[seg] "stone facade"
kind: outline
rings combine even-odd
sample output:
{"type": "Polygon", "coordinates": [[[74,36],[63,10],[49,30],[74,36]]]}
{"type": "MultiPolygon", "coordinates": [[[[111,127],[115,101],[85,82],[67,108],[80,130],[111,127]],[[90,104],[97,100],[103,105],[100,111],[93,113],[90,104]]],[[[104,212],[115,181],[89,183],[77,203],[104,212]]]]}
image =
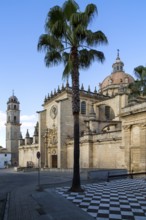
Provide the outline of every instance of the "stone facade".
{"type": "MultiPolygon", "coordinates": [[[[39,135],[39,139],[42,147],[42,157],[45,158],[41,160],[42,167],[57,168],[69,168],[68,161],[72,160],[70,156],[68,159],[68,140],[73,138],[73,127],[72,104],[72,92],[70,87],[67,84],[65,88],[64,87],[51,97],[46,98],[44,104],[44,109],[42,112],[38,112],[39,116],[39,121],[41,128],[39,135]],[[43,116],[45,113],[45,121],[43,116]]],[[[90,109],[93,103],[97,101],[97,93],[93,93],[86,91],[82,90],[80,93],[81,105],[82,113],[80,119],[80,133],[82,136],[86,128],[85,120],[87,120],[90,109]]],[[[101,97],[104,98],[102,94],[101,97]]]]}
{"type": "Polygon", "coordinates": [[[22,138],[22,134],[20,137],[19,142],[19,166],[24,167],[30,167],[28,166],[34,167],[38,167],[38,160],[36,156],[38,151],[40,152],[40,151],[38,143],[38,122],[35,127],[35,129],[33,137],[30,137],[28,130],[27,131],[25,139],[22,138]]]}
{"type": "Polygon", "coordinates": [[[130,171],[140,171],[138,170],[146,171],[146,103],[144,99],[142,103],[135,103],[129,106],[128,106],[122,110],[121,115],[123,124],[122,135],[122,146],[124,147],[125,151],[125,158],[126,168],[127,166],[130,171]]]}
{"type": "MultiPolygon", "coordinates": [[[[130,171],[144,171],[146,164],[146,118],[145,114],[146,108],[145,100],[141,100],[141,102],[131,103],[128,98],[130,92],[128,88],[129,83],[134,81],[133,77],[123,71],[124,64],[120,59],[118,51],[116,60],[112,66],[114,71],[101,83],[99,92],[95,91],[91,93],[90,86],[86,92],[82,84],[80,90],[80,168],[106,168],[127,169],[130,171]]],[[[67,82],[66,87],[59,88],[46,97],[43,104],[43,111],[38,111],[38,127],[37,140],[36,142],[32,141],[26,143],[24,140],[19,143],[19,166],[26,166],[27,161],[32,161],[35,167],[39,161],[36,158],[36,154],[39,150],[41,154],[41,167],[56,168],[73,168],[73,127],[72,104],[72,89],[67,82]]]]}

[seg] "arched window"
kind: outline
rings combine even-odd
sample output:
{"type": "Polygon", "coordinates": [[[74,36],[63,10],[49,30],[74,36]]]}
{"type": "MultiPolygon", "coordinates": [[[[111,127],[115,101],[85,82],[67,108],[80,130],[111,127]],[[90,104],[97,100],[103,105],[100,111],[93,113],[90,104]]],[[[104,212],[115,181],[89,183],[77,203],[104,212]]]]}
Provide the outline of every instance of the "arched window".
{"type": "Polygon", "coordinates": [[[16,122],[16,116],[14,116],[14,122],[16,122]]]}
{"type": "Polygon", "coordinates": [[[105,106],[105,116],[108,121],[110,118],[110,107],[109,106],[105,106]]]}
{"type": "Polygon", "coordinates": [[[16,109],[16,105],[14,105],[14,109],[16,109]]]}
{"type": "Polygon", "coordinates": [[[87,102],[83,101],[81,103],[81,114],[86,114],[86,103],[87,102]]]}

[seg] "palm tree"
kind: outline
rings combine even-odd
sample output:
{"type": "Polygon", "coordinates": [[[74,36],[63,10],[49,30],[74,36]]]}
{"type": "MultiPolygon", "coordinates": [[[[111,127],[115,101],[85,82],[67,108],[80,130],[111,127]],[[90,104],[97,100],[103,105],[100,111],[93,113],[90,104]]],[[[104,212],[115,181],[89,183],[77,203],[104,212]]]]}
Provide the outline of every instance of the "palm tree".
{"type": "Polygon", "coordinates": [[[129,84],[129,87],[131,91],[130,96],[130,98],[135,97],[141,96],[145,96],[146,94],[146,67],[145,67],[141,65],[139,67],[138,65],[135,69],[134,67],[134,73],[137,79],[133,82],[134,83],[129,84]]]}
{"type": "Polygon", "coordinates": [[[99,45],[105,44],[109,43],[106,37],[102,31],[98,31],[92,32],[88,27],[94,16],[97,12],[97,7],[93,4],[88,4],[86,7],[84,12],[80,12],[79,5],[73,0],[66,0],[62,6],[53,6],[48,13],[45,25],[46,29],[46,34],[41,35],[39,39],[38,46],[38,50],[44,49],[46,53],[45,56],[45,63],[48,68],[53,65],[57,65],[63,62],[65,67],[63,73],[63,77],[71,76],[72,82],[72,109],[74,121],[74,154],[73,177],[71,191],[81,191],[80,177],[79,154],[80,156],[79,143],[79,118],[80,106],[79,83],[79,70],[88,68],[93,61],[98,61],[103,62],[105,58],[103,52],[97,50],[93,48],[99,45]]]}

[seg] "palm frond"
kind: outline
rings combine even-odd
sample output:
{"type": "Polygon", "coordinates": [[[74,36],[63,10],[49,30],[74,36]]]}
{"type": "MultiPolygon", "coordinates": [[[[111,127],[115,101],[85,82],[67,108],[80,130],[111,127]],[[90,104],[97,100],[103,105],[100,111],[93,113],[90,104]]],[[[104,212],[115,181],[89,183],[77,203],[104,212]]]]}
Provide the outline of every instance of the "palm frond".
{"type": "Polygon", "coordinates": [[[141,65],[140,65],[136,67],[135,66],[134,71],[135,75],[137,79],[132,83],[129,86],[129,90],[130,88],[131,92],[130,96],[141,96],[139,95],[143,96],[146,95],[146,67],[145,67],[141,65]]]}
{"type": "Polygon", "coordinates": [[[47,33],[50,34],[50,33],[57,37],[58,38],[62,38],[63,34],[65,33],[66,25],[64,14],[61,7],[57,6],[56,6],[52,8],[51,8],[48,14],[46,21],[45,28],[47,33]]]}
{"type": "Polygon", "coordinates": [[[91,46],[101,45],[102,43],[102,45],[105,44],[105,45],[109,43],[108,42],[107,38],[103,32],[101,31],[92,32],[91,30],[87,30],[86,34],[87,36],[87,44],[91,46]]]}
{"type": "Polygon", "coordinates": [[[142,80],[146,79],[146,67],[145,67],[141,65],[140,65],[135,68],[134,69],[134,73],[137,79],[142,80]]]}
{"type": "Polygon", "coordinates": [[[78,12],[77,12],[73,14],[72,14],[70,18],[70,23],[73,28],[73,31],[78,25],[82,24],[82,13],[78,12]]]}
{"type": "Polygon", "coordinates": [[[71,73],[73,69],[73,64],[71,60],[71,54],[66,52],[63,52],[62,55],[62,57],[64,64],[65,67],[63,73],[63,77],[61,78],[67,78],[71,73]]]}
{"type": "Polygon", "coordinates": [[[140,96],[141,92],[140,89],[141,91],[139,81],[135,81],[135,82],[129,84],[128,87],[130,90],[131,91],[129,96],[130,98],[140,96]]]}
{"type": "Polygon", "coordinates": [[[59,20],[57,21],[56,22],[52,27],[51,32],[56,38],[60,38],[64,37],[64,36],[66,32],[66,25],[64,21],[64,24],[62,20],[59,20]]]}
{"type": "Polygon", "coordinates": [[[73,0],[68,0],[67,2],[66,0],[62,7],[63,11],[64,14],[67,20],[69,21],[72,14],[76,13],[79,8],[79,5],[73,0]]]}
{"type": "Polygon", "coordinates": [[[45,63],[47,67],[55,66],[60,64],[62,61],[62,57],[60,53],[55,50],[51,50],[53,51],[48,51],[46,54],[45,59],[45,63]]]}
{"type": "Polygon", "coordinates": [[[58,20],[62,20],[63,22],[64,18],[62,10],[63,9],[59,6],[54,6],[53,9],[52,7],[48,13],[45,25],[46,31],[50,31],[54,25],[58,20]]]}
{"type": "Polygon", "coordinates": [[[63,45],[58,39],[51,35],[45,34],[44,34],[40,36],[39,41],[37,47],[39,51],[43,49],[44,50],[51,50],[52,48],[61,51],[59,50],[63,50],[64,46],[63,45]]]}
{"type": "Polygon", "coordinates": [[[90,54],[91,57],[93,61],[97,61],[103,63],[103,62],[105,59],[104,53],[103,52],[92,49],[90,51],[91,56],[90,54]],[[94,58],[92,58],[92,57],[93,57],[94,58]]]}
{"type": "Polygon", "coordinates": [[[80,68],[84,68],[82,69],[87,68],[90,66],[91,62],[91,60],[89,56],[89,51],[87,49],[83,49],[79,51],[79,62],[80,68]]]}
{"type": "Polygon", "coordinates": [[[88,4],[85,9],[85,14],[86,14],[88,18],[87,23],[89,24],[92,20],[95,14],[98,14],[98,12],[97,8],[95,4],[88,4]]]}
{"type": "Polygon", "coordinates": [[[91,63],[95,61],[99,62],[103,62],[105,59],[103,52],[91,49],[92,50],[83,49],[79,51],[79,63],[80,67],[84,69],[85,68],[86,68],[90,67],[91,63]]]}
{"type": "Polygon", "coordinates": [[[69,59],[65,66],[63,73],[62,79],[63,78],[64,79],[69,77],[70,76],[73,69],[73,64],[71,60],[69,59]]]}
{"type": "Polygon", "coordinates": [[[65,66],[70,58],[70,53],[64,52],[62,54],[62,58],[63,60],[65,66]]]}
{"type": "Polygon", "coordinates": [[[86,32],[84,26],[81,24],[80,24],[75,28],[74,32],[74,36],[75,35],[77,40],[79,43],[80,44],[85,41],[86,37],[86,32]]]}

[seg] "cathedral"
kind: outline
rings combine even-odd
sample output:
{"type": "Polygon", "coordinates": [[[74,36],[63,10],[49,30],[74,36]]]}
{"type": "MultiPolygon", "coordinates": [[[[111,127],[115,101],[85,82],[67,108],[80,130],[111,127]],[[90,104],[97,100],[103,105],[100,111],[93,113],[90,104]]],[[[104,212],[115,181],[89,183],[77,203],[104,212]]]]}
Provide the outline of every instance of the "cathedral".
{"type": "MultiPolygon", "coordinates": [[[[112,66],[112,73],[106,77],[100,85],[99,91],[91,91],[89,86],[87,92],[81,84],[80,93],[80,168],[94,168],[98,169],[102,168],[121,169],[125,169],[136,172],[146,170],[146,103],[144,98],[133,100],[129,99],[130,89],[129,91],[128,85],[135,81],[133,77],[124,71],[124,64],[121,60],[118,51],[116,59],[112,66]]],[[[20,133],[19,104],[17,97],[10,97],[8,104],[6,130],[6,136],[7,148],[13,152],[13,161],[17,160],[17,155],[19,159],[19,167],[26,167],[29,163],[34,167],[38,166],[37,152],[40,152],[40,162],[42,168],[51,168],[66,169],[73,168],[73,127],[72,104],[72,89],[67,81],[66,86],[59,87],[45,97],[43,104],[43,110],[38,112],[38,121],[35,128],[33,137],[30,137],[28,130],[26,133],[26,137],[24,139],[20,133]],[[15,153],[17,148],[18,154],[15,153]]]]}

